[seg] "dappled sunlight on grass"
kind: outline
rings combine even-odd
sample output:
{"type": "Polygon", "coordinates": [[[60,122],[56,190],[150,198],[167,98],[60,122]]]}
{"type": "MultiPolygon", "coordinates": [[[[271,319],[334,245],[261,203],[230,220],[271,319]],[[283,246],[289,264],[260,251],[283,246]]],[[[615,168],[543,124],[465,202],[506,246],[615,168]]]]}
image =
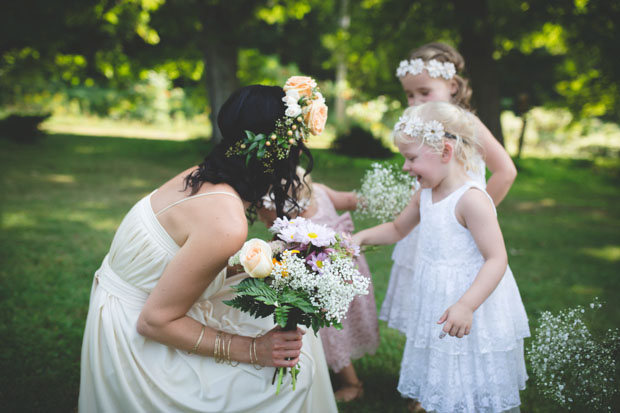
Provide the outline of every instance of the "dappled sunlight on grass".
{"type": "MultiPolygon", "coordinates": [[[[93,275],[108,250],[116,229],[132,205],[175,174],[200,161],[211,146],[205,141],[164,141],[67,135],[48,135],[35,145],[22,145],[0,140],[0,189],[2,208],[0,236],[0,314],[6,315],[0,349],[6,369],[4,394],[14,392],[22,410],[37,410],[58,394],[58,411],[74,410],[79,384],[79,353],[93,275]],[[45,394],[29,405],[32,388],[45,389],[45,394]]],[[[519,161],[519,175],[507,198],[497,209],[511,263],[533,329],[542,310],[556,311],[578,304],[585,305],[598,295],[602,301],[613,303],[620,287],[620,279],[617,275],[620,255],[618,192],[617,179],[620,175],[620,163],[614,160],[594,161],[525,158],[519,161]]],[[[406,411],[406,402],[396,390],[405,337],[380,322],[381,345],[376,355],[353,361],[359,376],[365,383],[366,395],[362,400],[338,405],[342,412],[406,411]]],[[[360,180],[373,161],[365,158],[348,158],[311,145],[316,160],[312,178],[339,190],[359,189],[360,180]]],[[[372,274],[378,310],[385,296],[392,264],[392,246],[384,246],[365,254],[372,274]]],[[[537,407],[542,400],[531,379],[522,395],[524,412],[555,411],[537,407]]],[[[600,316],[601,324],[620,325],[620,307],[611,305],[600,316]]],[[[262,223],[256,222],[249,230],[249,237],[269,238],[270,234],[262,223]]],[[[355,218],[356,229],[361,230],[377,223],[355,218]]],[[[396,154],[391,161],[402,166],[402,157],[396,154]]]]}
{"type": "Polygon", "coordinates": [[[556,205],[556,200],[549,198],[544,199],[535,201],[529,201],[519,202],[514,204],[514,208],[520,211],[530,211],[545,208],[552,207],[556,205]]]}
{"type": "Polygon", "coordinates": [[[90,155],[96,153],[97,153],[97,148],[94,146],[87,146],[79,145],[74,148],[75,153],[79,154],[90,155]]]}
{"type": "Polygon", "coordinates": [[[18,228],[32,228],[36,226],[36,220],[30,215],[24,212],[4,212],[2,215],[2,225],[1,225],[3,229],[18,228]]]}
{"type": "Polygon", "coordinates": [[[75,183],[75,178],[73,175],[59,174],[47,174],[42,176],[42,180],[53,183],[70,184],[75,183]]]}
{"type": "Polygon", "coordinates": [[[620,261],[620,245],[607,245],[603,247],[591,248],[582,248],[580,251],[584,254],[591,257],[600,259],[608,261],[614,263],[620,261]]]}
{"type": "Polygon", "coordinates": [[[570,287],[570,291],[578,295],[583,296],[588,300],[590,300],[594,297],[601,295],[603,292],[603,288],[597,287],[590,285],[576,284],[570,287]]]}

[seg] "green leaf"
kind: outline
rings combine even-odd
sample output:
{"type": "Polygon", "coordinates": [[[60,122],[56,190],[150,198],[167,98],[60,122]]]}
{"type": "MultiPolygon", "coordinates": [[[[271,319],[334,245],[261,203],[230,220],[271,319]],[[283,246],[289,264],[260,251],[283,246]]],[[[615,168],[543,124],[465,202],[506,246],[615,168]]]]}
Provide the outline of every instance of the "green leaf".
{"type": "Polygon", "coordinates": [[[283,328],[287,325],[288,318],[288,314],[291,308],[292,307],[286,306],[280,306],[275,308],[274,315],[275,320],[276,324],[277,324],[283,328]]]}
{"type": "Polygon", "coordinates": [[[305,313],[315,314],[317,310],[310,301],[308,295],[293,291],[288,291],[283,294],[280,298],[282,302],[290,305],[299,309],[305,313]]]}
{"type": "Polygon", "coordinates": [[[246,135],[249,141],[251,142],[253,141],[255,136],[257,136],[252,132],[253,131],[245,130],[246,135]]]}

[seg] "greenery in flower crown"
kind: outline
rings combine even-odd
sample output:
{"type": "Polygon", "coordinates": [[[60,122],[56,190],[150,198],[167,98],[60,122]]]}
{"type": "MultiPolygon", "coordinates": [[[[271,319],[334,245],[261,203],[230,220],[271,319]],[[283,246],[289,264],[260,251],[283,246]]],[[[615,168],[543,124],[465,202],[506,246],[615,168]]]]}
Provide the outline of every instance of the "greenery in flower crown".
{"type": "Polygon", "coordinates": [[[249,130],[245,131],[247,137],[227,150],[226,156],[238,155],[245,156],[246,165],[254,158],[259,159],[264,167],[266,173],[273,172],[273,165],[275,161],[285,159],[293,146],[297,146],[300,141],[306,142],[309,135],[316,135],[322,133],[327,117],[327,108],[325,101],[314,80],[310,77],[294,76],[288,79],[284,87],[285,95],[283,99],[286,107],[285,116],[275,122],[275,130],[269,134],[256,134],[249,130]]]}
{"type": "Polygon", "coordinates": [[[246,155],[246,166],[253,157],[259,158],[265,168],[265,172],[273,172],[273,161],[284,159],[288,156],[291,147],[296,146],[298,141],[302,138],[305,142],[308,132],[308,128],[305,124],[302,117],[298,116],[297,118],[292,118],[286,117],[276,121],[276,130],[268,136],[262,133],[257,135],[250,131],[246,130],[246,139],[238,142],[233,147],[229,148],[226,154],[227,156],[238,155],[246,155]]]}

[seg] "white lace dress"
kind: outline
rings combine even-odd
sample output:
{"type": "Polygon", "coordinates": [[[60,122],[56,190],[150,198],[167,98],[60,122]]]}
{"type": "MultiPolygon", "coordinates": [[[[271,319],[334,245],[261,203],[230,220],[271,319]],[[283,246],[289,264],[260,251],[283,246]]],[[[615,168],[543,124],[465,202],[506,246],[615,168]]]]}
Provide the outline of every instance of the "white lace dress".
{"type": "MultiPolygon", "coordinates": [[[[388,287],[380,310],[379,319],[387,322],[389,327],[396,329],[403,333],[406,333],[407,320],[410,312],[410,298],[408,294],[411,290],[411,281],[415,260],[414,252],[416,251],[418,238],[419,226],[416,226],[413,230],[395,245],[392,255],[392,259],[394,263],[391,270],[388,287]]],[[[486,186],[485,177],[485,162],[480,158],[477,163],[477,170],[469,172],[471,179],[480,184],[483,188],[486,186]]]]}
{"type": "Polygon", "coordinates": [[[418,400],[425,410],[441,412],[500,412],[514,408],[520,405],[519,390],[524,389],[527,378],[523,352],[523,338],[530,336],[527,318],[515,280],[509,267],[495,290],[475,312],[470,335],[460,338],[452,337],[438,338],[443,326],[436,323],[444,311],[458,300],[471,285],[484,261],[470,232],[457,221],[454,211],[458,200],[472,186],[484,191],[480,184],[469,182],[442,200],[432,203],[432,189],[422,189],[420,204],[421,217],[414,270],[412,274],[406,334],[407,338],[401,368],[398,390],[403,396],[418,400]]]}

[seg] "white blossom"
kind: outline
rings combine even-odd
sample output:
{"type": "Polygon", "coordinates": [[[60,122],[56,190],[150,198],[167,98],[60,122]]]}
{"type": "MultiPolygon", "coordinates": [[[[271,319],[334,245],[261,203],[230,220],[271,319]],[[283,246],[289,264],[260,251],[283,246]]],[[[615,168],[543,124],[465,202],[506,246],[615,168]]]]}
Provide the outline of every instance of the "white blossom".
{"type": "Polygon", "coordinates": [[[364,175],[360,189],[355,191],[359,199],[361,200],[355,214],[359,218],[373,218],[383,222],[387,222],[393,220],[406,206],[410,201],[416,188],[417,183],[414,177],[408,175],[393,164],[385,163],[373,163],[368,171],[364,175]]]}
{"type": "MultiPolygon", "coordinates": [[[[587,327],[583,317],[587,316],[583,307],[578,307],[560,311],[556,316],[546,311],[540,316],[540,325],[537,329],[528,352],[529,359],[539,389],[543,394],[570,409],[605,411],[611,411],[611,402],[618,389],[614,383],[616,366],[614,353],[620,345],[620,336],[617,329],[607,331],[603,337],[594,336],[587,327]]],[[[601,304],[596,300],[590,305],[590,309],[600,308],[601,304]]]]}

